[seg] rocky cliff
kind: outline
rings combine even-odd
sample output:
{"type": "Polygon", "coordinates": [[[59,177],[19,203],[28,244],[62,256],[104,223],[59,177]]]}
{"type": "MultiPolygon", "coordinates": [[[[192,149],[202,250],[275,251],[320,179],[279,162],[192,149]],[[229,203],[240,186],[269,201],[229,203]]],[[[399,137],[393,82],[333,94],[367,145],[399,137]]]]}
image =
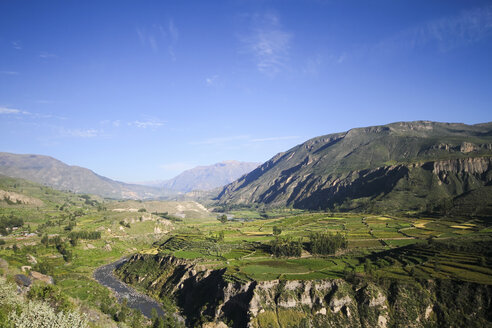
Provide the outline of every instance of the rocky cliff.
{"type": "Polygon", "coordinates": [[[430,281],[415,281],[387,280],[378,282],[358,280],[349,282],[341,279],[305,281],[291,280],[254,281],[236,279],[224,269],[216,270],[208,270],[188,261],[180,260],[171,256],[149,255],[135,255],[116,271],[126,282],[146,289],[149,293],[162,298],[171,297],[187,319],[186,324],[191,327],[338,327],[483,327],[491,326],[492,314],[492,286],[444,280],[430,281]]]}
{"type": "MultiPolygon", "coordinates": [[[[492,177],[492,123],[473,125],[428,122],[402,122],[382,126],[354,129],[346,132],[314,138],[285,152],[277,155],[253,171],[225,187],[217,198],[219,205],[234,205],[263,204],[271,206],[290,206],[307,209],[355,210],[388,212],[397,211],[449,213],[456,210],[455,199],[461,197],[468,202],[473,201],[470,192],[484,188],[489,190],[492,177]]],[[[476,215],[492,215],[492,212],[483,210],[476,215]]],[[[491,199],[487,204],[492,206],[491,199]]]]}

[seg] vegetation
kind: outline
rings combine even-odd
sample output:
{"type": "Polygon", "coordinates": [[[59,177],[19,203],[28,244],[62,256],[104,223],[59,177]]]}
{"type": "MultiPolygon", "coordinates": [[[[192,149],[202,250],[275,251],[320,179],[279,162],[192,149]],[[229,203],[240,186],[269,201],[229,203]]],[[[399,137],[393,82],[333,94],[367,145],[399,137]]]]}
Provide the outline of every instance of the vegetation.
{"type": "Polygon", "coordinates": [[[271,253],[277,257],[300,257],[303,249],[301,240],[294,240],[291,238],[276,238],[271,241],[270,245],[271,253]]]}
{"type": "Polygon", "coordinates": [[[315,232],[310,234],[310,250],[312,254],[316,254],[323,255],[333,254],[340,249],[346,249],[348,246],[348,242],[345,236],[338,232],[334,235],[330,233],[315,232]]]}
{"type": "MultiPolygon", "coordinates": [[[[16,218],[16,223],[5,228],[9,232],[0,237],[0,271],[11,283],[16,275],[37,272],[53,277],[54,286],[36,280],[24,299],[17,299],[27,308],[29,302],[41,302],[53,310],[54,315],[86,312],[99,315],[100,322],[86,321],[90,327],[147,327],[166,327],[176,325],[174,316],[157,317],[147,320],[123,303],[118,303],[110,291],[93,280],[93,269],[137,252],[149,257],[171,255],[176,259],[195,263],[211,272],[220,272],[223,281],[209,284],[216,287],[221,283],[244,284],[249,282],[280,281],[278,295],[291,295],[280,287],[290,280],[308,280],[341,279],[360,287],[371,283],[387,288],[388,294],[396,293],[395,280],[403,286],[441,281],[440,286],[452,281],[483,286],[492,285],[492,227],[489,219],[477,218],[410,215],[393,216],[367,213],[343,213],[328,211],[309,211],[287,208],[270,208],[266,206],[232,206],[227,212],[220,212],[223,222],[214,214],[203,211],[191,203],[165,202],[110,201],[68,193],[63,193],[41,186],[13,179],[0,179],[0,188],[40,199],[44,205],[6,203],[0,206],[0,218],[16,218]]],[[[159,263],[148,260],[133,269],[128,281],[162,302],[171,315],[175,312],[178,300],[167,296],[156,289],[150,290],[151,283],[165,276],[159,263]]],[[[308,324],[302,310],[295,309],[278,317],[276,311],[267,309],[255,321],[279,326],[308,324]]],[[[0,304],[0,327],[16,320],[25,320],[14,301],[0,304]],[[17,316],[9,316],[14,309],[17,316]]],[[[216,299],[211,299],[204,309],[196,309],[196,323],[207,323],[213,315],[216,299]]],[[[442,295],[440,315],[447,320],[458,320],[447,296],[442,295]]],[[[244,319],[230,317],[226,323],[239,322],[244,319]]],[[[476,287],[468,287],[460,292],[467,294],[476,287]]],[[[400,287],[410,295],[411,287],[400,287]]]]}

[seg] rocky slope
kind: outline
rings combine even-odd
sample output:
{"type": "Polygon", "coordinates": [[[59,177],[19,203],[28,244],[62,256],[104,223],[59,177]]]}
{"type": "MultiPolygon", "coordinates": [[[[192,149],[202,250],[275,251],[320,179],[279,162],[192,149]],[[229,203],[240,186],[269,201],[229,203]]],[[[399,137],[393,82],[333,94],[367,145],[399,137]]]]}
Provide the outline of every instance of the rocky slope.
{"type": "Polygon", "coordinates": [[[491,327],[492,299],[492,286],[446,280],[411,282],[399,280],[374,282],[355,281],[349,282],[341,279],[306,281],[240,281],[227,274],[226,270],[207,270],[193,263],[170,256],[150,255],[134,255],[130,260],[118,269],[117,273],[126,282],[146,289],[149,293],[162,298],[172,297],[187,319],[187,326],[218,327],[421,327],[491,327]]]}
{"type": "MultiPolygon", "coordinates": [[[[398,211],[451,213],[462,213],[461,209],[472,208],[478,203],[474,193],[491,194],[492,169],[492,123],[472,125],[420,121],[392,123],[388,125],[354,129],[344,132],[314,138],[274,157],[253,171],[225,187],[217,198],[219,203],[225,205],[258,203],[276,206],[289,206],[308,209],[365,210],[385,212],[398,211]]],[[[492,199],[473,210],[475,215],[491,215],[492,199]]]]}
{"type": "Polygon", "coordinates": [[[110,179],[99,175],[88,169],[76,166],[70,166],[49,156],[5,153],[0,153],[0,174],[16,178],[20,178],[32,181],[49,186],[55,189],[70,191],[78,193],[87,193],[99,195],[103,197],[116,198],[120,199],[125,198],[135,199],[146,198],[154,198],[161,196],[162,192],[154,188],[128,184],[110,179]]]}
{"type": "Polygon", "coordinates": [[[197,190],[204,191],[212,190],[230,183],[253,170],[260,165],[260,163],[248,162],[242,162],[231,160],[207,166],[199,166],[185,171],[172,179],[153,184],[151,186],[163,188],[170,191],[186,193],[197,190]]]}

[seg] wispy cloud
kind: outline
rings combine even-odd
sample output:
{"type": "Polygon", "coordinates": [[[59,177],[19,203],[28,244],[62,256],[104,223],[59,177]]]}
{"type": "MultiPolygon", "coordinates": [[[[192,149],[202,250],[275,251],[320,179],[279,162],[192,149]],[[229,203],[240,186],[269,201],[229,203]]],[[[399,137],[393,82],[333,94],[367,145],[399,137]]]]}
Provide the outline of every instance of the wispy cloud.
{"type": "Polygon", "coordinates": [[[12,41],[11,44],[14,49],[18,50],[22,50],[23,46],[22,48],[22,44],[20,40],[19,42],[18,40],[16,41],[12,41]]]}
{"type": "Polygon", "coordinates": [[[484,39],[492,36],[492,5],[461,12],[460,14],[426,22],[403,31],[391,38],[382,41],[376,48],[382,50],[404,49],[411,50],[421,48],[427,46],[435,46],[439,51],[446,52],[459,47],[465,46],[479,42],[484,39]]]}
{"type": "Polygon", "coordinates": [[[7,107],[3,106],[5,107],[0,107],[0,115],[14,115],[18,118],[23,117],[27,119],[27,118],[36,119],[51,119],[49,118],[59,119],[63,120],[67,118],[55,115],[31,112],[15,108],[7,107]]]}
{"type": "Polygon", "coordinates": [[[0,71],[0,74],[3,75],[17,75],[20,73],[16,71],[0,71]]]}
{"type": "Polygon", "coordinates": [[[272,137],[262,138],[252,139],[251,142],[263,142],[278,141],[287,140],[298,139],[301,137],[297,136],[279,136],[277,137],[272,137]]]}
{"type": "Polygon", "coordinates": [[[99,131],[95,129],[69,129],[61,128],[62,136],[66,137],[87,138],[92,138],[100,136],[100,131],[99,131]]]}
{"type": "Polygon", "coordinates": [[[153,51],[157,53],[161,48],[165,48],[170,56],[172,60],[176,60],[175,47],[179,39],[179,32],[173,20],[169,20],[167,25],[155,24],[150,27],[137,27],[136,32],[140,41],[142,45],[150,47],[153,51]]]}
{"type": "Polygon", "coordinates": [[[29,112],[18,109],[6,107],[0,107],[0,114],[9,115],[32,115],[29,112]]]}
{"type": "Polygon", "coordinates": [[[219,76],[217,75],[212,75],[214,76],[207,77],[205,80],[206,85],[210,87],[217,86],[219,83],[219,76]]]}
{"type": "Polygon", "coordinates": [[[175,25],[173,20],[171,19],[168,24],[168,29],[171,39],[173,42],[177,42],[179,38],[179,32],[176,26],[175,25]]]}
{"type": "Polygon", "coordinates": [[[57,58],[58,56],[54,54],[46,52],[41,52],[39,55],[39,57],[44,59],[57,58]]]}
{"type": "MultiPolygon", "coordinates": [[[[162,126],[166,123],[165,122],[157,120],[149,120],[143,121],[138,120],[128,123],[128,125],[134,126],[138,128],[144,128],[142,129],[151,128],[157,128],[162,126]]],[[[118,125],[114,125],[117,126],[119,126],[119,122],[118,125]]]]}
{"type": "Polygon", "coordinates": [[[268,76],[272,77],[276,75],[284,69],[289,58],[289,51],[292,35],[283,29],[278,16],[274,14],[268,14],[264,15],[254,15],[252,18],[252,28],[249,34],[240,38],[240,40],[247,52],[254,56],[258,71],[268,76]]]}

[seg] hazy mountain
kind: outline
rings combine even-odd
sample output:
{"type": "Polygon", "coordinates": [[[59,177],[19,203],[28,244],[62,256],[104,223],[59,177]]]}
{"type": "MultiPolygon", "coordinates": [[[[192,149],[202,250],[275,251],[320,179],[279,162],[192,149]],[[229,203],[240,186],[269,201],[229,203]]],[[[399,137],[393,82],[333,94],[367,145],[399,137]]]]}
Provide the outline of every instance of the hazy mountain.
{"type": "Polygon", "coordinates": [[[231,160],[207,166],[199,166],[185,171],[174,178],[169,180],[163,181],[159,183],[153,183],[152,186],[164,188],[166,190],[177,192],[188,192],[196,190],[207,191],[224,186],[239,178],[245,174],[250,172],[261,164],[260,163],[248,162],[242,162],[231,160]]]}
{"type": "Polygon", "coordinates": [[[162,192],[154,188],[137,185],[128,184],[110,179],[99,175],[88,169],[77,166],[71,166],[64,163],[49,156],[37,155],[4,153],[0,153],[0,174],[12,177],[21,178],[43,184],[59,190],[67,190],[79,193],[89,193],[111,198],[128,198],[132,199],[147,198],[154,198],[162,196],[162,192]]]}
{"type": "Polygon", "coordinates": [[[248,204],[255,203],[311,209],[359,210],[381,211],[436,212],[447,214],[465,214],[492,215],[492,123],[469,125],[458,123],[443,123],[418,121],[393,123],[387,125],[352,129],[346,132],[317,137],[277,155],[253,171],[225,187],[218,197],[219,204],[248,204]]]}

